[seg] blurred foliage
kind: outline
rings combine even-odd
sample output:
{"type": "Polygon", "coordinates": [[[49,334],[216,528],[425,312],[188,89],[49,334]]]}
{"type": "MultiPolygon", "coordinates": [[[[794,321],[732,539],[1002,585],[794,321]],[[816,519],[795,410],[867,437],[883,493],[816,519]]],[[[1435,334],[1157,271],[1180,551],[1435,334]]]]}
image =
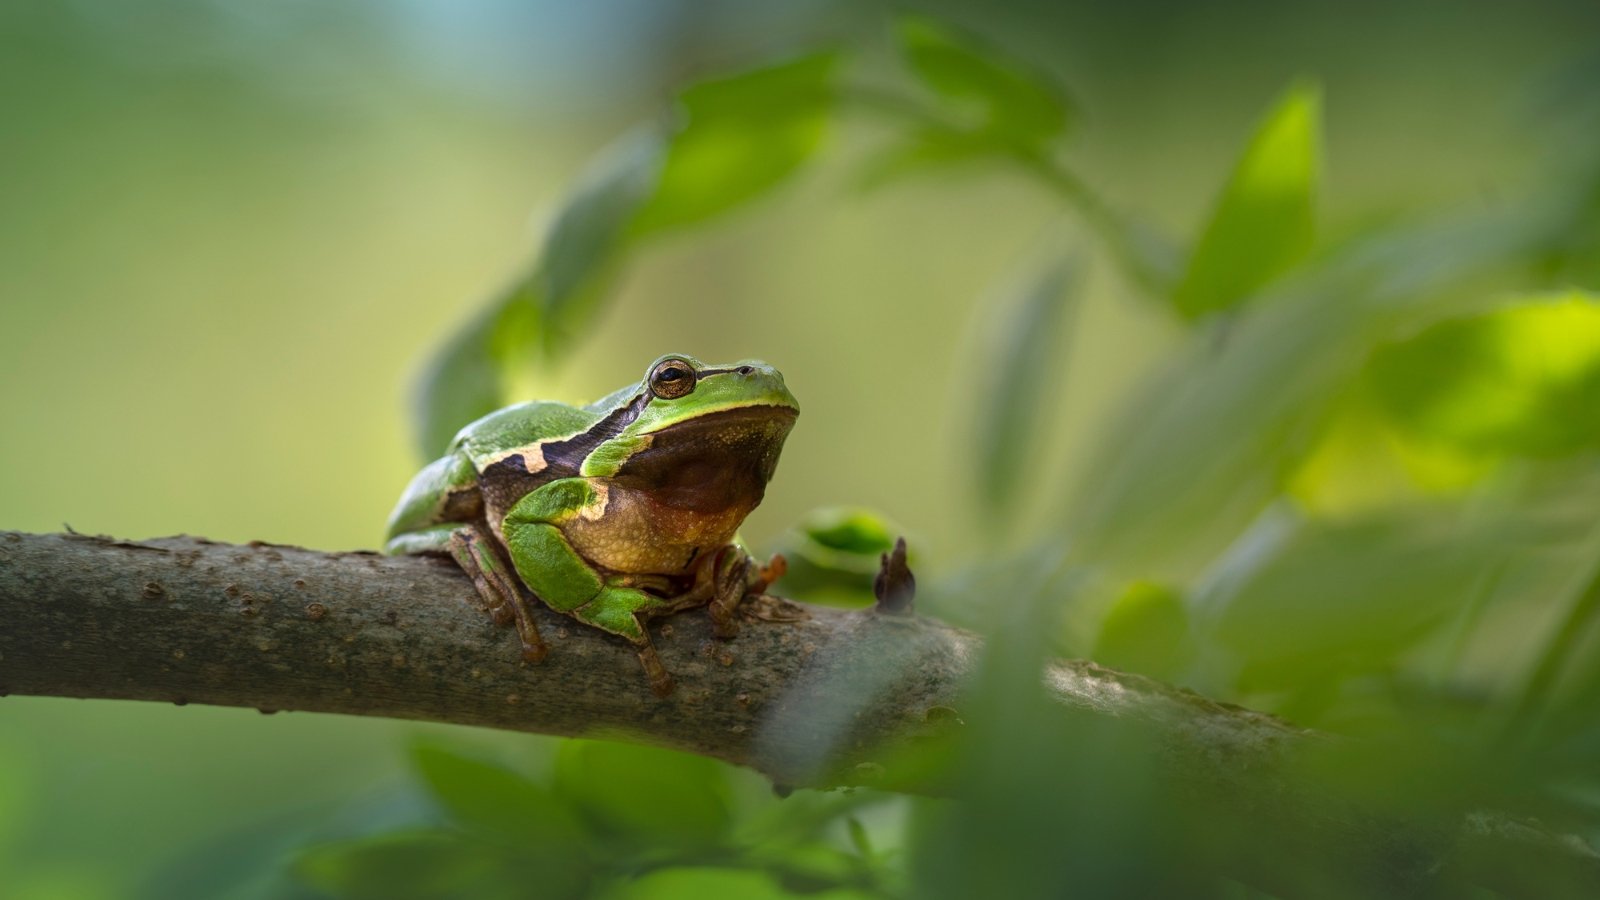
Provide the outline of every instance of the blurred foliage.
{"type": "MultiPolygon", "coordinates": [[[[627,331],[604,318],[625,273],[741,210],[758,211],[815,170],[820,193],[855,186],[928,194],[942,218],[990,231],[992,208],[964,208],[956,175],[989,176],[1056,205],[1045,260],[990,275],[1003,286],[972,306],[983,340],[948,349],[905,323],[947,314],[917,296],[839,326],[819,357],[833,363],[859,330],[897,367],[915,369],[909,416],[828,435],[873,476],[915,455],[953,450],[960,480],[920,486],[977,524],[918,559],[919,609],[986,632],[994,649],[962,710],[951,756],[928,761],[951,800],[803,792],[779,801],[750,775],[682,754],[595,742],[566,742],[550,765],[504,765],[435,741],[413,751],[422,802],[391,804],[202,843],[173,867],[230,897],[745,897],[1260,897],[1211,856],[1219,830],[1273,846],[1262,822],[1210,820],[1156,779],[1151,747],[1122,731],[1057,716],[1038,692],[1039,664],[1072,653],[1365,740],[1372,751],[1317,774],[1408,817],[1447,823],[1464,810],[1500,807],[1600,841],[1600,281],[1600,180],[1592,58],[1566,71],[1542,120],[1515,126],[1538,151],[1516,178],[1416,208],[1339,193],[1341,138],[1337,81],[1292,79],[1249,128],[1214,138],[1236,154],[1227,166],[1178,146],[1136,158],[1159,187],[1166,168],[1206,183],[1204,209],[1186,236],[1112,198],[1116,180],[1091,174],[1140,142],[1142,109],[1097,119],[1035,43],[995,40],[925,14],[899,14],[876,40],[827,40],[759,66],[690,81],[595,158],[557,202],[524,272],[438,347],[413,391],[415,449],[431,458],[461,424],[508,401],[527,371],[566,371],[589,334],[627,331]],[[1096,347],[1106,310],[1147,323],[1139,346],[1096,347]],[[1154,360],[1129,385],[1095,368],[1120,355],[1154,360]],[[1109,152],[1092,142],[1117,129],[1133,134],[1109,152]]],[[[902,529],[859,507],[821,510],[780,540],[794,565],[784,592],[830,602],[863,602],[876,559],[902,529]]],[[[1311,865],[1274,881],[1281,897],[1363,896],[1311,865]]],[[[31,873],[30,896],[110,897],[95,874],[31,873]]],[[[17,841],[27,783],[6,777],[0,765],[0,833],[17,841]]],[[[845,722],[882,684],[830,685],[831,715],[845,722]]],[[[887,252],[872,246],[862,291],[896,292],[887,252]]],[[[1125,46],[1138,76],[1161,85],[1184,74],[1125,46]]],[[[766,334],[794,321],[752,301],[721,316],[755,315],[766,334]]],[[[830,387],[863,393],[880,370],[857,366],[830,387]]],[[[784,258],[800,259],[814,237],[778,230],[784,258]]],[[[1403,110],[1407,118],[1433,115],[1490,120],[1485,109],[1403,110]]],[[[1529,896],[1562,895],[1530,873],[1529,896]]],[[[806,395],[810,412],[847,397],[806,395]]],[[[171,871],[146,893],[170,897],[171,871]]],[[[830,498],[893,505],[893,496],[830,498]]],[[[0,865],[23,855],[0,844],[0,865]]]]}
{"type": "Polygon", "coordinates": [[[1321,106],[1318,90],[1302,84],[1287,92],[1260,126],[1218,198],[1211,219],[1198,238],[1181,282],[1171,296],[1177,311],[1190,318],[1233,307],[1258,293],[1263,286],[1297,262],[1312,247],[1315,225],[1315,205],[1320,178],[1321,106]]]}
{"type": "MultiPolygon", "coordinates": [[[[838,53],[696,84],[677,101],[689,124],[669,139],[668,164],[635,229],[651,233],[704,220],[777,186],[818,150],[836,92],[890,127],[866,171],[874,185],[937,173],[948,164],[994,161],[1053,191],[1103,245],[1121,277],[1166,306],[1189,333],[1187,345],[1094,436],[1099,455],[1057,525],[1021,542],[1005,540],[1043,468],[1044,422],[1062,413],[1060,387],[1073,342],[1068,320],[1077,263],[1048,265],[1014,301],[986,308],[998,340],[968,366],[977,372],[973,484],[996,551],[1017,553],[978,612],[997,650],[964,711],[969,733],[943,782],[955,799],[920,803],[905,868],[913,896],[1247,896],[1208,856],[1205,822],[1152,787],[1151,750],[1119,731],[1062,718],[1039,693],[1037,671],[1049,654],[1089,646],[1100,660],[1320,723],[1457,756],[1447,776],[1420,777],[1427,753],[1402,751],[1360,762],[1360,778],[1406,787],[1388,801],[1417,819],[1517,796],[1529,783],[1495,776],[1516,763],[1493,728],[1454,726],[1465,707],[1487,723],[1512,711],[1540,718],[1581,648],[1600,638],[1599,588],[1575,583],[1551,596],[1570,610],[1551,644],[1520,647],[1521,669],[1471,662],[1474,637],[1537,596],[1524,578],[1594,579],[1600,527],[1591,515],[1561,535],[1524,536],[1540,500],[1518,494],[1526,481],[1594,468],[1600,407],[1600,299],[1578,291],[1529,296],[1553,285],[1547,261],[1595,212],[1539,196],[1507,211],[1394,224],[1318,244],[1323,142],[1321,90],[1309,82],[1293,84],[1261,119],[1188,249],[1145,252],[1150,237],[1062,161],[1061,147],[1077,114],[1066,90],[1002,49],[920,14],[897,19],[891,31],[912,88],[834,86],[838,53]],[[1400,489],[1324,516],[1313,497],[1372,456],[1387,456],[1400,489]],[[1516,694],[1531,666],[1539,695],[1516,694]],[[1502,287],[1487,277],[1508,270],[1518,279],[1502,287]]],[[[758,867],[771,848],[718,844],[729,825],[716,785],[656,775],[617,786],[623,767],[564,788],[586,821],[641,819],[585,835],[565,808],[545,820],[579,845],[620,850],[611,872],[640,872],[630,853],[674,855],[718,845],[732,869],[758,867]]],[[[869,565],[890,532],[865,511],[826,511],[795,533],[796,594],[821,593],[840,553],[869,565]]],[[[1544,769],[1544,798],[1523,802],[1596,831],[1600,768],[1571,759],[1544,769]]],[[[766,894],[704,867],[673,882],[633,881],[626,896],[673,896],[677,890],[766,894]]],[[[885,888],[901,868],[863,852],[819,887],[885,888]]],[[[1327,896],[1355,890],[1314,865],[1288,880],[1293,896],[1327,896]]],[[[558,884],[604,884],[577,848],[555,854],[584,872],[558,884]]],[[[552,227],[557,236],[594,196],[580,191],[552,227]]],[[[560,242],[547,241],[537,271],[562,265],[560,242]]],[[[448,809],[465,809],[470,792],[457,785],[440,795],[448,809]]],[[[481,411],[468,403],[433,415],[458,423],[481,411]]],[[[352,865],[388,843],[343,850],[352,865]]],[[[838,703],[868,702],[869,691],[839,691],[838,703]]],[[[482,847],[471,846],[461,864],[477,866],[482,847]]],[[[527,810],[545,809],[545,794],[532,794],[527,810]]],[[[972,590],[933,595],[976,601],[972,590]]],[[[526,785],[492,795],[531,794],[526,785]]]]}
{"type": "Polygon", "coordinates": [[[1068,336],[1064,332],[1082,276],[1070,263],[1058,263],[1033,279],[1011,307],[999,306],[996,324],[1004,330],[987,355],[1005,363],[988,368],[981,390],[984,401],[974,429],[977,445],[979,510],[985,514],[997,537],[1005,537],[1003,525],[1016,508],[1029,475],[1038,466],[1035,452],[1049,418],[1047,413],[1061,403],[1051,390],[1063,377],[1068,336]]]}
{"type": "Polygon", "coordinates": [[[539,782],[505,767],[432,744],[418,745],[414,761],[439,813],[430,824],[323,844],[303,853],[294,865],[301,882],[337,898],[525,897],[793,896],[795,892],[841,900],[891,895],[881,859],[873,853],[855,811],[885,801],[882,795],[857,794],[840,798],[811,793],[780,802],[754,778],[732,779],[725,767],[710,760],[671,751],[615,743],[573,740],[563,744],[548,781],[539,782]]]}

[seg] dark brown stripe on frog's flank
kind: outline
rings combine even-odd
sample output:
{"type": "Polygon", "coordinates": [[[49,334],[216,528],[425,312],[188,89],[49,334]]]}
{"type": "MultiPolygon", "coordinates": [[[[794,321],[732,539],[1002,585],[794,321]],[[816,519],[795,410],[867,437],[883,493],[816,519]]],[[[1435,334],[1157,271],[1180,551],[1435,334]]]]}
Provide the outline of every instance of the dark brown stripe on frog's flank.
{"type": "Polygon", "coordinates": [[[445,522],[469,522],[479,517],[483,510],[483,497],[477,485],[451,489],[447,492],[442,501],[439,520],[445,522]]]}
{"type": "Polygon", "coordinates": [[[648,390],[641,390],[640,394],[627,404],[618,408],[585,431],[566,440],[544,444],[542,448],[547,470],[559,470],[563,473],[552,477],[571,477],[578,474],[583,462],[599,445],[616,437],[642,414],[652,397],[648,390]]]}
{"type": "Polygon", "coordinates": [[[627,404],[616,409],[584,431],[564,440],[546,443],[523,452],[513,453],[500,459],[483,469],[479,478],[479,488],[489,509],[505,512],[523,496],[549,482],[578,475],[583,461],[600,444],[617,436],[642,413],[651,395],[645,390],[627,404]],[[544,464],[539,471],[529,473],[527,462],[529,456],[541,452],[544,464]]]}

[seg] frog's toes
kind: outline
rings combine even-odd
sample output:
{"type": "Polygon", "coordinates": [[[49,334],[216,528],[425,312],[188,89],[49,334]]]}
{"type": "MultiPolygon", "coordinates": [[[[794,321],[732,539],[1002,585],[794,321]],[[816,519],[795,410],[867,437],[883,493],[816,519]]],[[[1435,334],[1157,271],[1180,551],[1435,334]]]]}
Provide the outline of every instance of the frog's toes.
{"type": "Polygon", "coordinates": [[[541,641],[537,644],[522,640],[521,658],[525,662],[536,665],[542,663],[548,656],[548,646],[541,641]]]}
{"type": "Polygon", "coordinates": [[[750,593],[762,593],[787,572],[787,559],[782,553],[774,553],[765,565],[760,566],[756,577],[748,589],[750,593]]]}
{"type": "Polygon", "coordinates": [[[637,648],[637,656],[644,670],[653,694],[659,698],[664,698],[672,694],[676,684],[653,646],[648,643],[637,648]]]}

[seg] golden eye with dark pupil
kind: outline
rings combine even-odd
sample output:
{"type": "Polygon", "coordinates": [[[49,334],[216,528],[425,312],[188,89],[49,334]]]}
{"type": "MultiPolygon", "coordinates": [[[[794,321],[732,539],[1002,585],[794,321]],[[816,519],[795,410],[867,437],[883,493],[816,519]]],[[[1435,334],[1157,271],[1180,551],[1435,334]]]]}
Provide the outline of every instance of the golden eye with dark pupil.
{"type": "Polygon", "coordinates": [[[662,399],[674,399],[688,394],[694,389],[696,382],[694,370],[681,360],[665,360],[656,367],[650,378],[651,392],[662,399]]]}

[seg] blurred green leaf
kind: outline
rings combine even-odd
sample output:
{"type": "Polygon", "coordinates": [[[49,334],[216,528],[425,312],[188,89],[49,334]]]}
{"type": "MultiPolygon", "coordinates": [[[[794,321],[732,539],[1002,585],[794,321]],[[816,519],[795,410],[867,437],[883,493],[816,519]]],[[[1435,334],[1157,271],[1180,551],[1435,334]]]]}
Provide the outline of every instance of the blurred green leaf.
{"type": "Polygon", "coordinates": [[[1181,595],[1166,585],[1140,581],[1129,585],[1105,617],[1092,657],[1097,661],[1118,669],[1169,679],[1181,672],[1193,655],[1188,616],[1181,595]]]}
{"type": "Polygon", "coordinates": [[[857,817],[849,816],[846,821],[851,843],[855,850],[861,857],[870,859],[874,855],[869,836],[865,827],[857,817]]]}
{"type": "Polygon", "coordinates": [[[1397,423],[1421,437],[1477,454],[1556,456],[1600,447],[1600,301],[1589,295],[1570,293],[1522,301],[1487,313],[1444,321],[1409,339],[1384,346],[1373,357],[1370,372],[1379,401],[1397,423]]]}
{"type": "Polygon", "coordinates": [[[415,766],[439,803],[460,826],[484,835],[487,840],[521,843],[541,853],[582,855],[587,832],[567,803],[526,778],[503,767],[470,758],[436,746],[422,744],[412,749],[415,766]]]}
{"type": "Polygon", "coordinates": [[[1335,396],[1359,368],[1367,331],[1365,285],[1346,284],[1344,292],[1334,285],[1249,311],[1232,324],[1226,353],[1218,354],[1212,337],[1191,331],[1185,346],[1124,402],[1118,419],[1095,432],[1090,460],[1076,475],[1076,490],[1063,509],[1082,556],[1110,566],[1123,577],[1150,577],[1182,584],[1195,576],[1277,493],[1285,473],[1308,447],[1335,396]],[[1341,307],[1329,302],[1340,295],[1348,301],[1341,307]]]}
{"type": "Polygon", "coordinates": [[[1350,523],[1304,523],[1273,550],[1252,561],[1253,569],[1232,574],[1218,594],[1204,598],[1211,637],[1231,652],[1244,673],[1245,690],[1305,687],[1328,677],[1385,668],[1471,597],[1479,581],[1503,559],[1503,542],[1492,529],[1471,528],[1431,517],[1374,518],[1350,523]]]}
{"type": "Polygon", "coordinates": [[[1206,880],[1190,866],[1189,853],[1179,842],[1189,816],[1185,805],[1156,786],[1154,746],[1142,733],[1106,717],[1074,715],[1046,696],[1041,675],[1062,610],[1077,597],[1043,590],[1043,583],[1019,585],[1010,606],[997,612],[978,676],[963,708],[960,754],[948,772],[949,801],[923,801],[916,808],[911,845],[912,897],[929,898],[1005,897],[1020,900],[1066,897],[1207,897],[1206,880]]]}
{"type": "Polygon", "coordinates": [[[993,157],[996,149],[995,142],[984,134],[931,124],[927,124],[898,137],[873,153],[861,167],[856,176],[856,186],[865,191],[875,190],[906,177],[925,174],[933,170],[944,170],[955,166],[985,161],[993,157]]]}
{"type": "Polygon", "coordinates": [[[557,350],[554,340],[565,339],[587,322],[604,290],[630,238],[630,226],[659,189],[664,169],[661,137],[647,130],[628,136],[606,151],[580,180],[577,189],[556,214],[545,237],[538,263],[527,282],[518,286],[508,298],[507,305],[519,303],[536,307],[539,314],[534,321],[544,324],[546,352],[557,350]]]}
{"type": "Polygon", "coordinates": [[[493,320],[482,316],[454,335],[436,351],[419,374],[412,395],[413,440],[419,457],[431,460],[442,455],[460,427],[502,406],[500,373],[490,349],[493,320]]]}
{"type": "Polygon", "coordinates": [[[797,894],[813,895],[841,888],[865,886],[875,881],[877,874],[869,862],[858,855],[823,842],[807,841],[803,842],[749,847],[739,861],[742,866],[761,868],[770,874],[783,890],[797,894]]]}
{"type": "Polygon", "coordinates": [[[958,105],[958,109],[971,114],[974,129],[1010,146],[1033,150],[1065,133],[1076,111],[1067,95],[1051,78],[1023,62],[947,24],[921,15],[905,14],[896,19],[894,33],[901,51],[912,72],[930,89],[958,105]]]}
{"type": "Polygon", "coordinates": [[[537,885],[540,898],[578,897],[584,885],[582,872],[559,865],[543,866],[518,858],[502,848],[471,837],[443,831],[418,831],[358,839],[321,846],[303,853],[294,864],[295,875],[306,884],[341,900],[431,900],[442,897],[471,897],[475,900],[521,900],[529,895],[529,885],[537,885]]]}
{"type": "Polygon", "coordinates": [[[665,159],[658,185],[631,225],[635,235],[649,235],[707,219],[755,199],[792,175],[817,151],[826,133],[835,93],[833,80],[838,62],[838,54],[825,51],[780,64],[692,85],[677,98],[682,124],[667,140],[665,159]]]}
{"type": "Polygon", "coordinates": [[[555,787],[557,794],[573,806],[595,829],[652,848],[685,848],[715,844],[729,829],[732,819],[727,795],[728,789],[722,764],[708,758],[657,748],[607,741],[570,741],[564,743],[557,758],[555,787]]]}
{"type": "Polygon", "coordinates": [[[1299,84],[1289,88],[1259,126],[1218,199],[1210,219],[1196,243],[1184,275],[1173,294],[1172,303],[1186,319],[1237,306],[1307,254],[1315,235],[1315,209],[1321,169],[1321,95],[1314,85],[1299,84]]]}
{"type": "Polygon", "coordinates": [[[1010,307],[997,309],[991,318],[1000,330],[996,342],[974,370],[983,374],[977,382],[978,415],[974,434],[978,464],[979,507],[994,522],[1000,522],[1014,512],[1021,488],[1037,476],[1032,467],[1046,423],[1061,411],[1061,387],[1066,353],[1066,321],[1077,300],[1075,286],[1082,280],[1074,262],[1058,262],[1032,279],[1010,307]]]}
{"type": "Polygon", "coordinates": [[[798,527],[807,537],[821,548],[854,555],[876,556],[891,549],[894,544],[894,529],[878,512],[862,507],[829,507],[810,511],[798,527]]]}
{"type": "Polygon", "coordinates": [[[782,887],[774,877],[764,872],[704,867],[675,867],[654,872],[622,884],[600,895],[605,900],[714,900],[719,897],[742,900],[781,900],[798,896],[810,897],[816,900],[857,900],[871,895],[845,890],[796,893],[782,887]]]}
{"type": "Polygon", "coordinates": [[[897,795],[874,791],[857,790],[846,793],[838,792],[800,791],[783,798],[780,803],[758,805],[758,811],[741,819],[735,839],[743,845],[780,847],[801,844],[819,839],[842,818],[849,817],[866,807],[881,805],[898,799],[897,795]]]}

